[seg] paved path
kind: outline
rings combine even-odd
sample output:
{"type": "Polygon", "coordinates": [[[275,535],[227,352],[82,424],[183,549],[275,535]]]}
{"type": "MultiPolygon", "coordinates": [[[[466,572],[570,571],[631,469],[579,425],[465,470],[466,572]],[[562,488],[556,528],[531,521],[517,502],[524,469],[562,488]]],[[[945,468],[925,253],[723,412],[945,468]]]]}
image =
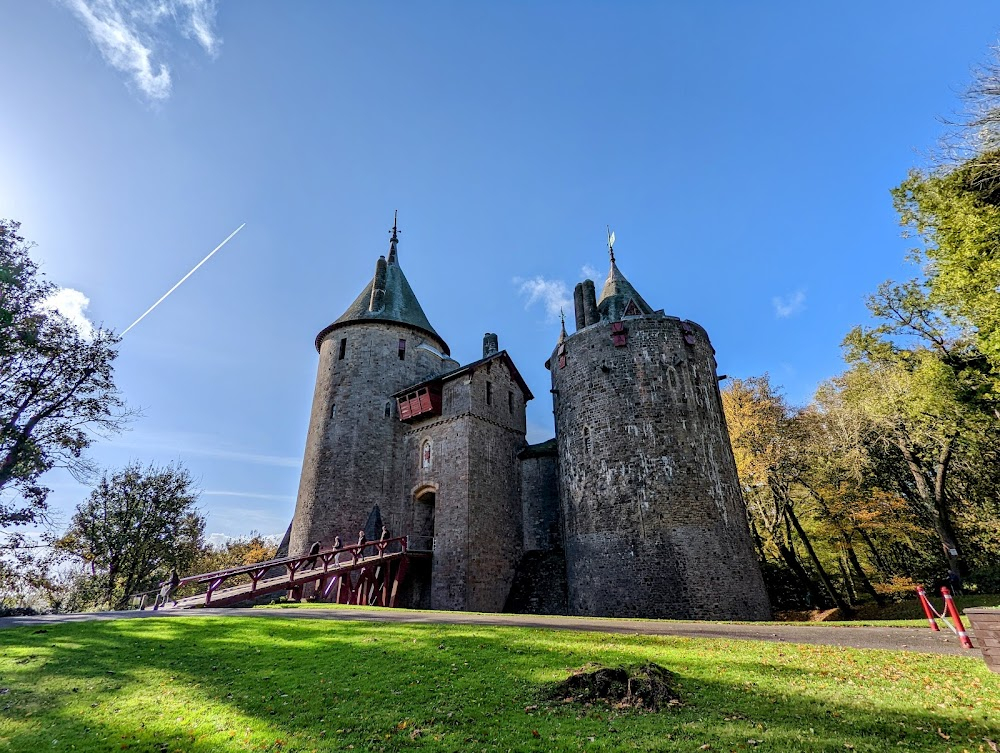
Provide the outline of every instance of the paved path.
{"type": "Polygon", "coordinates": [[[297,608],[246,608],[146,611],[108,612],[0,618],[0,628],[49,625],[84,621],[162,617],[172,618],[243,616],[247,617],[375,621],[424,624],[462,624],[531,627],[599,632],[765,641],[959,655],[981,658],[980,650],[963,650],[954,635],[946,630],[936,633],[928,629],[890,627],[845,627],[743,624],[524,615],[350,608],[340,609],[333,608],[313,609],[297,608]]]}

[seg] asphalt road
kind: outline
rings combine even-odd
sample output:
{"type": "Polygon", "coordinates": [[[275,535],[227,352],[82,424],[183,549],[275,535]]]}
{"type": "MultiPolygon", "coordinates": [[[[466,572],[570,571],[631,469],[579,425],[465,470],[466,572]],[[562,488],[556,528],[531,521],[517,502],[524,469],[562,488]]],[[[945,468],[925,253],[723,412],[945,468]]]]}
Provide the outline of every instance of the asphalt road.
{"type": "Polygon", "coordinates": [[[426,624],[462,624],[531,627],[595,632],[769,641],[783,643],[823,645],[981,657],[979,649],[963,649],[954,634],[945,630],[936,633],[928,629],[889,627],[844,627],[674,621],[448,612],[405,610],[337,608],[312,609],[297,608],[216,609],[107,612],[0,618],[0,628],[49,625],[85,621],[124,619],[214,617],[244,616],[265,619],[279,618],[345,620],[426,624]]]}

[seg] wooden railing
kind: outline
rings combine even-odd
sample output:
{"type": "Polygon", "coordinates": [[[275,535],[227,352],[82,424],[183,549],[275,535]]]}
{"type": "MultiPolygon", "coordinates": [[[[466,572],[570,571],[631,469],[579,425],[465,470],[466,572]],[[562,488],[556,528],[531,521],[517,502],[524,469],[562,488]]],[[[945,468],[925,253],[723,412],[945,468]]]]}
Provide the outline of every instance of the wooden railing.
{"type": "MultiPolygon", "coordinates": [[[[346,546],[336,549],[322,550],[318,553],[273,559],[254,564],[231,567],[211,572],[181,577],[176,590],[189,586],[207,586],[203,594],[197,593],[177,600],[187,602],[199,596],[204,596],[204,605],[211,605],[215,595],[230,579],[246,575],[250,580],[249,588],[241,588],[238,594],[228,593],[224,601],[232,602],[235,595],[241,600],[253,599],[256,595],[299,586],[312,581],[322,581],[373,565],[388,558],[404,557],[409,549],[406,536],[346,546]]],[[[158,591],[150,591],[132,595],[133,603],[140,609],[144,609],[149,595],[158,591]]]]}

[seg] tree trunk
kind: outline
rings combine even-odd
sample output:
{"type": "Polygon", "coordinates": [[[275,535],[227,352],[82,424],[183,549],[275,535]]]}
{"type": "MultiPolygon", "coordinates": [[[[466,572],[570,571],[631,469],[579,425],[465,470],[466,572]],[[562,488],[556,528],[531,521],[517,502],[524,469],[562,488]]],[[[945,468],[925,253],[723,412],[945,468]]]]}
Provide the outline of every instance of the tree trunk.
{"type": "Polygon", "coordinates": [[[817,587],[803,567],[794,553],[788,546],[782,543],[776,543],[779,553],[786,564],[809,594],[816,608],[823,609],[828,608],[829,603],[823,594],[822,590],[817,587]]]}
{"type": "Polygon", "coordinates": [[[824,586],[839,609],[846,614],[851,614],[852,610],[834,586],[829,576],[823,567],[810,542],[808,537],[790,506],[786,509],[788,518],[805,547],[814,566],[824,586]]]}
{"type": "Polygon", "coordinates": [[[854,530],[859,534],[871,553],[874,561],[880,572],[885,575],[890,575],[891,571],[887,564],[883,558],[881,553],[866,532],[862,528],[855,526],[854,530]]]}
{"type": "MultiPolygon", "coordinates": [[[[871,595],[879,606],[884,606],[884,599],[877,593],[864,571],[855,553],[851,539],[849,535],[841,524],[837,516],[833,515],[824,497],[817,492],[807,484],[803,484],[804,487],[817,502],[823,511],[836,528],[841,538],[843,548],[851,564],[862,583],[862,587],[871,595]]],[[[877,558],[878,554],[875,550],[874,546],[862,530],[862,535],[877,558]]],[[[845,571],[845,582],[849,577],[849,573],[845,571]]],[[[855,596],[849,595],[852,601],[856,601],[855,596]]]]}
{"type": "Polygon", "coordinates": [[[964,564],[961,560],[955,534],[948,516],[945,497],[945,487],[953,440],[947,440],[941,449],[933,470],[933,486],[929,483],[927,475],[919,460],[908,445],[900,438],[897,443],[911,474],[918,493],[921,504],[932,519],[933,526],[941,544],[944,556],[950,571],[960,575],[965,575],[964,564]]]}
{"type": "Polygon", "coordinates": [[[750,529],[760,563],[766,562],[765,546],[753,519],[748,516],[748,520],[750,529]]]}
{"type": "Polygon", "coordinates": [[[846,557],[842,551],[838,559],[838,567],[841,573],[844,583],[847,596],[848,602],[852,607],[857,603],[857,597],[848,567],[846,565],[846,557]]]}
{"type": "Polygon", "coordinates": [[[864,571],[859,561],[849,538],[844,533],[845,553],[848,560],[861,583],[862,588],[871,595],[878,606],[881,607],[885,605],[885,600],[876,590],[864,571]]]}

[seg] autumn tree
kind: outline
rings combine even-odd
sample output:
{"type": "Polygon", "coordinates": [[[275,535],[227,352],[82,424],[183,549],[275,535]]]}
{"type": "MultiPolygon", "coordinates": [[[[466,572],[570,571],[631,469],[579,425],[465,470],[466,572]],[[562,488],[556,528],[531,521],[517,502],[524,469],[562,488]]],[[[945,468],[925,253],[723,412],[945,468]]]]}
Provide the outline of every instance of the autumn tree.
{"type": "Polygon", "coordinates": [[[740,481],[747,506],[751,529],[761,558],[766,560],[769,550],[774,552],[812,597],[814,603],[823,606],[830,600],[846,613],[849,607],[834,583],[796,509],[802,496],[800,480],[807,459],[802,452],[805,446],[803,433],[805,426],[780,394],[773,388],[767,375],[744,380],[734,379],[721,393],[740,481]],[[815,584],[796,552],[796,543],[805,549],[807,559],[822,585],[822,589],[815,584]]]}
{"type": "Polygon", "coordinates": [[[207,543],[202,546],[191,565],[191,571],[200,573],[212,572],[229,568],[254,564],[275,558],[279,546],[255,530],[246,536],[231,539],[220,545],[207,543]]]}
{"type": "Polygon", "coordinates": [[[133,463],[112,473],[104,473],[86,501],[78,506],[67,532],[57,543],[58,548],[87,564],[93,577],[100,582],[100,604],[116,609],[126,607],[131,594],[150,588],[161,575],[173,568],[183,571],[189,568],[202,547],[205,521],[196,508],[197,495],[189,472],[178,465],[159,467],[133,463]]]}

